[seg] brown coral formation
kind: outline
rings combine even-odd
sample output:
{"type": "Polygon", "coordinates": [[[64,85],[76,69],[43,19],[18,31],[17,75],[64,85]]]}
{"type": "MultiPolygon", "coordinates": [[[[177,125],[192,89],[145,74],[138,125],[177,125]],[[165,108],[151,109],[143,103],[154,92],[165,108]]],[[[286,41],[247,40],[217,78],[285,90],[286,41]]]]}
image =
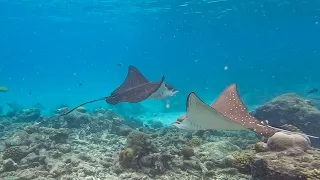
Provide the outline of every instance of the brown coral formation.
{"type": "Polygon", "coordinates": [[[251,165],[251,170],[252,176],[254,180],[267,180],[271,179],[276,180],[301,180],[308,179],[306,175],[316,176],[316,173],[312,173],[314,169],[320,169],[320,152],[316,149],[310,148],[310,143],[307,137],[299,134],[287,134],[282,132],[278,132],[269,138],[267,144],[267,149],[270,151],[264,152],[260,152],[250,157],[251,165]]]}
{"type": "Polygon", "coordinates": [[[310,147],[310,142],[308,138],[303,136],[304,135],[296,134],[287,134],[282,132],[278,132],[268,139],[267,144],[269,149],[275,151],[280,151],[292,149],[293,150],[301,151],[305,151],[309,149],[310,147]]]}
{"type": "Polygon", "coordinates": [[[16,146],[17,147],[11,147],[7,149],[3,152],[2,158],[5,160],[5,159],[9,159],[10,158],[15,161],[20,161],[24,156],[24,154],[21,148],[16,146]]]}
{"type": "Polygon", "coordinates": [[[276,180],[307,180],[309,176],[315,176],[311,171],[320,169],[320,153],[315,150],[309,150],[303,154],[295,155],[297,154],[292,155],[286,151],[278,152],[264,152],[256,154],[251,158],[251,165],[252,169],[251,173],[252,173],[253,180],[271,180],[269,179],[276,180]]]}
{"type": "Polygon", "coordinates": [[[193,148],[189,146],[184,147],[181,151],[181,155],[182,154],[184,158],[189,159],[190,157],[195,155],[193,148]]]}
{"type": "Polygon", "coordinates": [[[126,148],[122,151],[121,152],[119,156],[119,162],[121,166],[125,167],[129,167],[130,164],[136,155],[135,151],[131,148],[126,148]]]}
{"type": "Polygon", "coordinates": [[[241,172],[246,174],[250,174],[251,173],[250,158],[251,157],[255,154],[254,153],[250,151],[241,151],[243,152],[238,152],[233,154],[234,159],[235,158],[233,162],[232,161],[232,166],[236,168],[241,172]]]}

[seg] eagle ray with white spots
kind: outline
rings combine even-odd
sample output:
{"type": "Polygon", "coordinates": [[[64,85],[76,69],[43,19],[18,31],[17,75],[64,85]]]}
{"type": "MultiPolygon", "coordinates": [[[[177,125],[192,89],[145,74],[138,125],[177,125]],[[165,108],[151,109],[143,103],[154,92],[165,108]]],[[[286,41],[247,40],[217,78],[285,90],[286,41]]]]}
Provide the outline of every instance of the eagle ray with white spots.
{"type": "Polygon", "coordinates": [[[212,129],[221,130],[241,130],[250,129],[256,132],[257,135],[266,137],[270,137],[278,131],[284,131],[290,133],[302,134],[303,135],[314,138],[319,138],[317,137],[308,135],[296,132],[293,132],[273,127],[263,123],[258,120],[247,112],[247,108],[246,107],[240,98],[238,94],[236,84],[232,84],[223,91],[212,105],[211,107],[206,104],[197,97],[193,92],[188,95],[187,102],[187,114],[178,118],[172,125],[182,129],[191,130],[208,130],[212,129]]]}

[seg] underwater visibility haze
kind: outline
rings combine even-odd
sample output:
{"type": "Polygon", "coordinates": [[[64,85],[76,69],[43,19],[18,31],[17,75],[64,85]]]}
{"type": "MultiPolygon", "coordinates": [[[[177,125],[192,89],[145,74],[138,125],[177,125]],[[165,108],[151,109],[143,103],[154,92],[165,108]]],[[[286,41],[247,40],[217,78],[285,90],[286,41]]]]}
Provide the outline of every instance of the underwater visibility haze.
{"type": "Polygon", "coordinates": [[[216,179],[291,180],[298,179],[315,180],[320,179],[320,102],[320,0],[262,0],[258,1],[240,0],[93,0],[66,1],[32,0],[0,0],[0,179],[22,179],[26,180],[57,179],[103,180],[142,179],[172,180],[177,179],[216,179]]]}

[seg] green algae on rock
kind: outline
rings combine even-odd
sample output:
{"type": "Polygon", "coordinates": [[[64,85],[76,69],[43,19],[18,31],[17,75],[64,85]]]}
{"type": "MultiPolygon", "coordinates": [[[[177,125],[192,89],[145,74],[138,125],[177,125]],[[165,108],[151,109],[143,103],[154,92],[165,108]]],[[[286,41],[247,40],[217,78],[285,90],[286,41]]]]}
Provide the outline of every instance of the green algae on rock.
{"type": "Polygon", "coordinates": [[[236,168],[241,172],[245,174],[250,174],[251,172],[250,161],[250,157],[251,157],[255,154],[251,151],[244,151],[240,152],[237,152],[232,154],[235,159],[232,164],[232,166],[236,168]]]}
{"type": "Polygon", "coordinates": [[[308,180],[319,180],[320,178],[320,169],[312,169],[314,170],[310,170],[301,172],[301,175],[308,180]]]}
{"type": "Polygon", "coordinates": [[[267,144],[263,142],[257,142],[254,146],[254,150],[257,152],[266,152],[268,149],[267,144]]]}
{"type": "Polygon", "coordinates": [[[136,155],[135,151],[131,148],[126,148],[122,151],[121,152],[119,157],[119,161],[120,165],[122,165],[124,167],[129,167],[129,165],[136,155]]]}

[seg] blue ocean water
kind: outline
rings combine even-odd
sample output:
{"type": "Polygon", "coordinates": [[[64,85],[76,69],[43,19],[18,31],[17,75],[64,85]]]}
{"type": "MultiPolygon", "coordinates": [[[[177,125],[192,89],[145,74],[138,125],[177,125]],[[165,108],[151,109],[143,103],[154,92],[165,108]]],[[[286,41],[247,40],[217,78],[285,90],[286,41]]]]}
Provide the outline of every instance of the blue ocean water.
{"type": "MultiPolygon", "coordinates": [[[[188,94],[193,91],[202,99],[210,104],[225,87],[237,82],[240,95],[248,107],[252,109],[283,93],[295,92],[305,96],[308,89],[320,87],[320,32],[320,0],[293,0],[289,1],[279,0],[262,0],[258,1],[238,0],[213,0],[193,1],[171,0],[149,0],[97,1],[0,0],[0,85],[9,87],[9,92],[0,94],[0,105],[7,109],[6,102],[15,102],[27,107],[39,102],[48,108],[55,108],[61,104],[67,104],[71,107],[86,101],[109,95],[112,90],[121,84],[126,75],[128,65],[135,65],[149,80],[159,81],[162,75],[166,76],[166,81],[180,91],[175,97],[162,101],[147,100],[141,103],[149,114],[160,112],[166,117],[172,115],[172,119],[164,118],[167,123],[174,120],[174,113],[180,114],[185,111],[185,102],[188,94]],[[164,108],[167,103],[171,105],[169,109],[164,108]],[[122,67],[117,66],[122,63],[122,67]]],[[[108,107],[105,101],[88,105],[88,109],[101,106],[108,107]]]]}

